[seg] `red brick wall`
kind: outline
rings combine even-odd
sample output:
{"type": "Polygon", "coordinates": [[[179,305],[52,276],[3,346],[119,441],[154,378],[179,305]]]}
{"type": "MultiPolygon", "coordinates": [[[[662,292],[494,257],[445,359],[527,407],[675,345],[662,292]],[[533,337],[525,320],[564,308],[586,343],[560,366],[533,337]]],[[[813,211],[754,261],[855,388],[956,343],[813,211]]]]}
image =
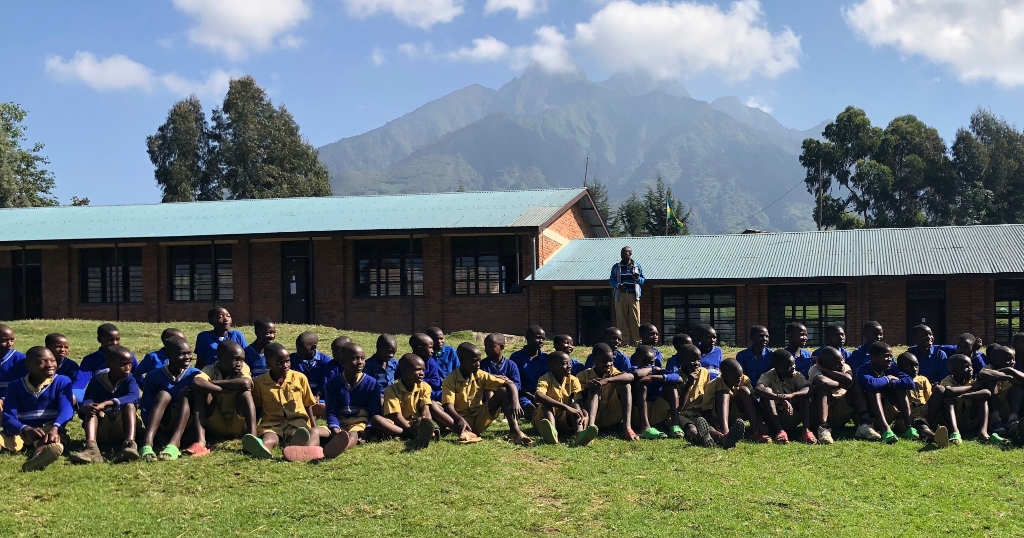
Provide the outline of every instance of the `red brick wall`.
{"type": "Polygon", "coordinates": [[[984,342],[989,343],[994,341],[994,280],[960,281],[949,280],[946,286],[946,322],[947,327],[946,336],[950,343],[954,343],[959,334],[969,332],[982,338],[984,342]]]}

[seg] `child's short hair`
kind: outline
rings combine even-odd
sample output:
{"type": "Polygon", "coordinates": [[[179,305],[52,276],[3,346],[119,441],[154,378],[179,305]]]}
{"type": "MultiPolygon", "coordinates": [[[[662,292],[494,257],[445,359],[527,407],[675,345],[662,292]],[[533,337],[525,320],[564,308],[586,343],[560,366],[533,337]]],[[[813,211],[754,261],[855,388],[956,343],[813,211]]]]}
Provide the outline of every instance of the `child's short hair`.
{"type": "Polygon", "coordinates": [[[898,356],[896,360],[897,366],[902,370],[906,371],[904,367],[911,361],[915,361],[917,359],[915,355],[909,351],[905,351],[898,356]]]}
{"type": "Polygon", "coordinates": [[[466,362],[475,360],[479,356],[480,352],[479,348],[474,344],[470,342],[463,342],[456,350],[457,356],[461,362],[466,362]]]}
{"type": "Polygon", "coordinates": [[[100,339],[111,335],[114,333],[119,333],[117,326],[111,323],[105,323],[98,326],[97,331],[97,338],[100,339]]]}
{"type": "Polygon", "coordinates": [[[38,360],[43,357],[48,353],[53,354],[44,346],[33,346],[27,350],[26,354],[26,362],[36,360],[38,360]]]}
{"type": "Polygon", "coordinates": [[[641,345],[636,347],[634,352],[633,357],[642,356],[650,357],[653,361],[654,356],[656,358],[655,349],[653,346],[645,345],[641,345]]]}
{"type": "Polygon", "coordinates": [[[997,345],[989,346],[987,355],[990,363],[997,366],[1009,361],[1007,360],[1015,355],[1012,348],[996,344],[997,345]]]}
{"type": "Polygon", "coordinates": [[[836,323],[831,323],[833,324],[828,324],[825,328],[824,333],[826,337],[837,334],[841,331],[845,332],[844,328],[840,324],[836,323]]]}
{"type": "Polygon", "coordinates": [[[972,351],[974,351],[977,340],[975,336],[972,333],[966,332],[958,335],[958,341],[963,341],[970,347],[972,351]]]}
{"type": "Polygon", "coordinates": [[[785,348],[780,348],[773,351],[770,358],[771,363],[773,368],[781,364],[785,361],[787,362],[793,359],[793,355],[785,348]]]}
{"type": "Polygon", "coordinates": [[[305,331],[298,335],[296,339],[296,347],[303,347],[316,344],[319,342],[319,338],[317,334],[309,331],[305,331]]]}
{"type": "Polygon", "coordinates": [[[537,325],[530,325],[527,329],[524,335],[526,337],[534,336],[538,336],[542,333],[547,333],[541,326],[537,325]]]}
{"type": "Polygon", "coordinates": [[[253,323],[254,332],[259,333],[266,332],[269,326],[275,324],[270,318],[266,317],[259,317],[254,320],[253,323]]]}
{"type": "Polygon", "coordinates": [[[165,347],[181,351],[187,348],[189,344],[184,338],[177,336],[172,336],[164,342],[165,347]]]}
{"type": "Polygon", "coordinates": [[[234,341],[229,340],[225,340],[218,345],[216,356],[219,361],[223,357],[237,356],[241,355],[244,356],[244,350],[241,345],[234,341]]]}
{"type": "Polygon", "coordinates": [[[553,337],[552,341],[552,345],[556,345],[555,346],[563,344],[569,341],[573,340],[571,336],[567,334],[558,334],[553,337]]]}
{"type": "Polygon", "coordinates": [[[644,323],[639,326],[639,334],[649,334],[653,331],[657,331],[657,327],[653,324],[649,323],[644,323]]]}
{"type": "MultiPolygon", "coordinates": [[[[356,350],[358,346],[352,342],[348,342],[343,344],[337,348],[337,352],[340,356],[341,359],[346,360],[351,359],[356,356],[356,350]]],[[[335,350],[332,342],[332,352],[335,350]]]]}
{"type": "Polygon", "coordinates": [[[419,361],[422,362],[422,358],[417,355],[412,353],[408,353],[403,355],[399,360],[398,365],[400,372],[406,372],[413,368],[416,363],[415,361],[419,361]]]}
{"type": "Polygon", "coordinates": [[[698,327],[697,334],[697,338],[700,340],[704,339],[707,335],[708,337],[714,329],[712,325],[708,324],[703,324],[698,327]]]}
{"type": "Polygon", "coordinates": [[[384,346],[394,347],[397,348],[397,343],[395,337],[388,333],[383,333],[378,336],[376,343],[376,347],[380,348],[384,346]]]}
{"type": "Polygon", "coordinates": [[[604,355],[613,356],[613,351],[610,346],[602,342],[594,345],[593,348],[593,353],[595,354],[599,353],[604,355]]]}
{"type": "Polygon", "coordinates": [[[130,359],[132,355],[130,350],[123,346],[119,345],[114,345],[104,349],[104,355],[107,360],[112,357],[116,357],[122,360],[126,359],[130,359]]]}
{"type": "Polygon", "coordinates": [[[883,355],[891,352],[893,348],[884,342],[880,341],[876,341],[870,345],[869,350],[870,355],[874,356],[877,355],[883,355]]]}
{"type": "Polygon", "coordinates": [[[838,350],[834,348],[829,346],[824,346],[818,354],[818,361],[821,362],[825,358],[833,359],[832,360],[841,365],[844,361],[842,355],[838,350]]]}
{"type": "Polygon", "coordinates": [[[332,354],[337,353],[341,353],[341,349],[352,342],[350,338],[346,336],[339,336],[332,341],[331,346],[332,354]]]}
{"type": "Polygon", "coordinates": [[[0,333],[9,333],[14,334],[14,332],[12,328],[8,325],[3,323],[0,323],[0,333]]]}
{"type": "Polygon", "coordinates": [[[678,353],[682,347],[692,344],[693,341],[689,334],[681,333],[683,334],[678,334],[673,337],[672,344],[678,353]]]}
{"type": "Polygon", "coordinates": [[[913,329],[913,333],[915,337],[924,334],[932,330],[927,324],[917,324],[913,329]]]}
{"type": "Polygon", "coordinates": [[[58,333],[51,333],[45,336],[44,343],[47,348],[52,345],[56,345],[57,341],[61,339],[67,340],[67,338],[64,334],[58,333]]]}
{"type": "Polygon", "coordinates": [[[429,336],[440,336],[444,335],[444,331],[440,328],[436,326],[432,326],[428,328],[423,332],[429,336]]]}
{"type": "Polygon", "coordinates": [[[265,347],[264,352],[264,356],[276,356],[282,354],[288,355],[287,349],[281,344],[277,342],[271,342],[265,347]]]}
{"type": "Polygon", "coordinates": [[[700,349],[696,346],[692,344],[686,344],[677,349],[681,359],[685,357],[699,361],[701,357],[701,353],[700,349]]]}
{"type": "Polygon", "coordinates": [[[166,345],[167,339],[176,336],[183,337],[183,332],[176,328],[165,328],[161,334],[161,340],[162,344],[166,345]]]}
{"type": "Polygon", "coordinates": [[[487,335],[484,340],[485,346],[489,342],[499,345],[504,347],[506,342],[504,334],[495,332],[487,335]]]}
{"type": "Polygon", "coordinates": [[[562,364],[565,360],[569,359],[569,355],[563,352],[559,351],[551,352],[547,357],[547,363],[549,368],[555,364],[562,364]]]}
{"type": "Polygon", "coordinates": [[[210,323],[218,315],[220,311],[224,311],[226,313],[231,314],[226,308],[218,306],[210,309],[207,314],[207,318],[210,323]]]}
{"type": "Polygon", "coordinates": [[[720,370],[721,374],[725,374],[729,373],[734,374],[742,374],[743,370],[742,366],[737,360],[733,359],[726,359],[721,362],[720,366],[720,370]]]}
{"type": "Polygon", "coordinates": [[[948,363],[960,362],[963,364],[971,365],[971,359],[965,355],[961,354],[954,354],[948,358],[948,363]]]}
{"type": "Polygon", "coordinates": [[[868,321],[863,325],[862,330],[862,335],[865,335],[872,331],[882,331],[882,327],[880,323],[876,321],[868,321]]]}
{"type": "Polygon", "coordinates": [[[607,328],[604,333],[605,337],[616,335],[620,337],[621,339],[622,334],[620,329],[616,327],[612,326],[607,328]]]}
{"type": "Polygon", "coordinates": [[[765,326],[761,325],[752,325],[748,330],[748,337],[752,338],[762,332],[768,332],[768,330],[765,326]]]}
{"type": "Polygon", "coordinates": [[[799,322],[792,322],[788,324],[787,323],[785,331],[786,335],[796,334],[806,329],[805,325],[799,322]]]}

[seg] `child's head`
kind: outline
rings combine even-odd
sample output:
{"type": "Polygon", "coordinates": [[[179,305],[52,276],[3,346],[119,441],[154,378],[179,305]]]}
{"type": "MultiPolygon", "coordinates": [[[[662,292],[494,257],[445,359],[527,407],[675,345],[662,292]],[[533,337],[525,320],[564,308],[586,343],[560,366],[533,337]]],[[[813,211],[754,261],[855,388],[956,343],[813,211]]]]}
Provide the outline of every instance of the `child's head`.
{"type": "Polygon", "coordinates": [[[571,373],[571,359],[569,355],[563,352],[556,351],[548,355],[547,360],[548,365],[552,373],[559,378],[564,378],[571,373]]]}
{"type": "Polygon", "coordinates": [[[840,324],[828,324],[825,329],[825,335],[826,345],[838,349],[845,347],[846,341],[845,329],[840,324]]]}
{"type": "Polygon", "coordinates": [[[688,344],[677,349],[682,370],[691,373],[696,372],[700,366],[701,353],[699,348],[692,344],[688,344]]]}
{"type": "Polygon", "coordinates": [[[603,376],[607,373],[614,363],[614,355],[612,350],[607,344],[599,343],[594,345],[592,352],[593,365],[594,371],[603,376]]]}
{"type": "Polygon", "coordinates": [[[114,381],[118,381],[127,377],[131,372],[133,368],[132,355],[128,349],[120,345],[116,345],[104,349],[105,364],[108,369],[110,378],[114,381]]]}
{"type": "Polygon", "coordinates": [[[489,333],[484,340],[484,352],[487,358],[495,361],[501,358],[506,344],[505,337],[503,333],[489,333]]]}
{"type": "Polygon", "coordinates": [[[806,347],[808,340],[807,330],[806,326],[798,322],[791,322],[786,327],[786,334],[789,347],[796,349],[806,347]]]}
{"type": "Polygon", "coordinates": [[[780,379],[784,379],[792,377],[795,371],[795,360],[792,354],[787,350],[783,348],[774,351],[771,355],[771,364],[776,374],[780,379]]]}
{"type": "Polygon", "coordinates": [[[970,356],[980,347],[977,343],[977,339],[972,333],[962,333],[958,338],[956,346],[956,353],[962,354],[970,356]]]}
{"type": "Polygon", "coordinates": [[[120,334],[118,328],[113,324],[109,323],[105,323],[98,326],[97,331],[97,340],[101,347],[108,347],[114,345],[120,345],[120,334]]]}
{"type": "Polygon", "coordinates": [[[751,347],[756,348],[764,348],[768,346],[769,338],[769,332],[767,328],[761,325],[752,325],[749,330],[748,337],[751,347]]]}
{"type": "Polygon", "coordinates": [[[947,365],[952,377],[962,384],[974,378],[973,367],[970,358],[965,355],[959,354],[955,354],[947,359],[947,365]]]}
{"type": "Polygon", "coordinates": [[[341,360],[342,350],[344,346],[351,343],[351,339],[346,336],[339,336],[332,341],[331,346],[331,354],[333,359],[340,362],[341,360]]]}
{"type": "Polygon", "coordinates": [[[475,344],[468,342],[461,343],[456,351],[460,364],[460,369],[465,376],[479,371],[481,356],[481,351],[475,344]]]}
{"type": "Polygon", "coordinates": [[[428,328],[425,332],[433,341],[433,348],[435,353],[440,351],[444,347],[445,335],[441,328],[434,326],[428,328]]]}
{"type": "Polygon", "coordinates": [[[363,349],[355,343],[346,343],[340,349],[341,363],[344,369],[345,374],[351,377],[355,377],[362,372],[365,366],[365,354],[363,349]]]}
{"type": "Polygon", "coordinates": [[[13,349],[14,349],[15,339],[15,334],[12,328],[5,324],[0,323],[0,353],[5,354],[13,349]]]}
{"type": "Polygon", "coordinates": [[[639,345],[635,350],[630,360],[632,364],[639,368],[649,367],[654,365],[655,357],[655,348],[648,345],[639,345]]]}
{"type": "Polygon", "coordinates": [[[699,327],[697,334],[698,341],[697,346],[701,351],[703,353],[710,353],[717,344],[717,331],[710,325],[704,324],[699,327]]]}
{"type": "Polygon", "coordinates": [[[650,346],[658,346],[660,343],[660,334],[656,326],[650,323],[646,323],[639,326],[639,336],[640,334],[642,344],[650,346]]]}
{"type": "Polygon", "coordinates": [[[913,330],[915,344],[920,348],[930,348],[934,342],[933,330],[927,324],[919,324],[914,327],[913,330]]]}
{"type": "Polygon", "coordinates": [[[862,343],[865,345],[870,345],[875,342],[883,341],[883,327],[876,321],[867,321],[862,328],[862,343]]]}
{"type": "Polygon", "coordinates": [[[891,366],[893,361],[892,352],[892,348],[887,344],[880,341],[872,343],[869,347],[869,352],[871,356],[871,360],[872,368],[876,371],[887,371],[891,366]]]}
{"type": "Polygon", "coordinates": [[[381,359],[386,360],[393,358],[397,350],[397,343],[394,337],[387,333],[380,334],[376,342],[375,356],[381,359]]]}
{"type": "Polygon", "coordinates": [[[425,361],[433,356],[433,340],[427,335],[423,333],[415,333],[409,337],[409,344],[415,354],[421,357],[425,361]]]}
{"type": "Polygon", "coordinates": [[[614,350],[617,350],[622,343],[623,337],[621,330],[615,327],[610,327],[604,332],[605,343],[614,350]]]}
{"type": "Polygon", "coordinates": [[[226,340],[218,345],[216,368],[223,374],[227,376],[236,376],[241,374],[244,365],[245,355],[244,349],[236,341],[226,340]]]}
{"type": "Polygon", "coordinates": [[[900,354],[896,360],[897,367],[906,374],[912,378],[917,377],[920,373],[920,366],[917,357],[911,352],[907,351],[900,354]]]}
{"type": "Polygon", "coordinates": [[[574,342],[572,337],[567,334],[558,334],[553,339],[553,346],[556,351],[560,351],[571,355],[574,349],[574,342]]]}
{"type": "Polygon", "coordinates": [[[408,385],[414,385],[422,381],[425,376],[425,364],[422,358],[415,354],[410,353],[402,356],[398,363],[398,366],[402,382],[408,385]]]}
{"type": "Polygon", "coordinates": [[[25,365],[31,377],[38,379],[52,378],[56,375],[57,363],[56,359],[52,353],[46,347],[40,346],[34,346],[27,351],[25,365]]]}
{"type": "Polygon", "coordinates": [[[835,348],[826,346],[820,351],[817,358],[817,362],[820,367],[826,369],[833,371],[843,371],[843,358],[840,352],[835,348]]]}
{"type": "Polygon", "coordinates": [[[264,345],[265,345],[276,340],[276,324],[269,318],[265,317],[261,317],[254,320],[253,324],[256,340],[264,345]]]}
{"type": "Polygon", "coordinates": [[[49,349],[56,359],[59,362],[68,356],[69,350],[69,343],[67,338],[65,335],[58,333],[51,333],[46,336],[44,341],[46,349],[49,349]]]}
{"type": "Polygon", "coordinates": [[[174,337],[178,337],[186,340],[184,333],[180,330],[176,328],[167,328],[162,331],[161,336],[161,342],[165,348],[166,347],[166,343],[169,338],[174,337]]]}
{"type": "Polygon", "coordinates": [[[279,378],[285,375],[290,369],[290,355],[287,349],[283,345],[273,342],[266,346],[264,353],[265,359],[271,376],[275,378],[279,378]]]}
{"type": "Polygon", "coordinates": [[[533,351],[537,351],[541,349],[546,339],[546,332],[540,325],[530,325],[524,334],[526,342],[526,348],[533,351]]]}
{"type": "Polygon", "coordinates": [[[743,373],[743,369],[739,362],[734,359],[726,359],[720,363],[720,375],[725,383],[732,388],[738,387],[742,381],[743,373]]]}
{"type": "Polygon", "coordinates": [[[168,339],[165,345],[166,353],[168,357],[168,364],[176,369],[185,369],[190,365],[193,359],[193,355],[192,350],[189,344],[184,338],[173,337],[168,339]]]}
{"type": "Polygon", "coordinates": [[[1015,366],[1015,353],[1013,349],[1005,346],[997,345],[989,347],[988,360],[992,367],[999,369],[1015,366]]]}
{"type": "Polygon", "coordinates": [[[312,332],[307,331],[300,334],[296,339],[296,353],[304,359],[310,359],[316,354],[319,338],[317,334],[312,332]]]}
{"type": "Polygon", "coordinates": [[[692,338],[687,334],[678,334],[673,337],[672,344],[677,354],[681,353],[681,349],[685,346],[694,344],[692,338]]]}
{"type": "Polygon", "coordinates": [[[208,311],[208,323],[213,326],[216,331],[225,331],[231,328],[232,324],[232,318],[230,313],[225,307],[214,307],[208,311]]]}

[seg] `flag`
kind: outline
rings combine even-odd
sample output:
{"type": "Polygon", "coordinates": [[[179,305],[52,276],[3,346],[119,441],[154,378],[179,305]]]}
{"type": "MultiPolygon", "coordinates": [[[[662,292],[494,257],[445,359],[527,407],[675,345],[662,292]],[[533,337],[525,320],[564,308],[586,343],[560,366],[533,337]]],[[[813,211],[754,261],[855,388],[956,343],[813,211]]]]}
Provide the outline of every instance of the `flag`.
{"type": "Polygon", "coordinates": [[[666,220],[667,224],[675,226],[677,230],[683,229],[685,225],[683,221],[678,218],[672,207],[670,201],[666,201],[666,220]]]}

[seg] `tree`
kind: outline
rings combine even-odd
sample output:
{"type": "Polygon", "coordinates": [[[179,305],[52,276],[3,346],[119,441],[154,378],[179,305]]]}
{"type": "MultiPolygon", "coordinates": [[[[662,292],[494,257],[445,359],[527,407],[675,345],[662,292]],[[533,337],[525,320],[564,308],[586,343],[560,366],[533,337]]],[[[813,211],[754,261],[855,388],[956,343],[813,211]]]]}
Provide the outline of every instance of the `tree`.
{"type": "Polygon", "coordinates": [[[51,195],[55,182],[53,173],[43,167],[49,163],[48,159],[40,154],[45,145],[37,142],[28,149],[22,147],[22,143],[28,139],[25,135],[26,127],[21,124],[27,116],[27,112],[14,103],[0,103],[0,207],[56,206],[58,201],[51,195]]]}
{"type": "Polygon", "coordinates": [[[648,218],[646,205],[634,191],[617,209],[615,214],[612,228],[614,236],[642,236],[647,235],[645,229],[648,218]]]}
{"type": "Polygon", "coordinates": [[[258,86],[251,76],[232,79],[222,107],[213,111],[213,141],[215,145],[214,160],[222,176],[221,183],[232,199],[308,196],[326,196],[331,194],[328,172],[319,159],[313,147],[300,136],[298,127],[290,113],[282,106],[275,108],[263,89],[258,86]]]}
{"type": "Polygon", "coordinates": [[[194,95],[177,103],[172,107],[164,124],[159,127],[156,134],[147,137],[147,148],[150,159],[156,168],[155,173],[156,180],[163,193],[162,202],[188,202],[200,200],[218,200],[223,198],[219,183],[219,168],[210,162],[213,152],[209,128],[201,103],[194,95]]]}
{"type": "Polygon", "coordinates": [[[80,207],[89,206],[91,202],[88,197],[82,197],[72,196],[71,201],[68,205],[74,207],[80,207]]]}
{"type": "Polygon", "coordinates": [[[653,187],[647,186],[643,199],[646,213],[646,217],[643,226],[646,235],[652,236],[673,235],[685,235],[689,233],[688,222],[690,211],[682,212],[684,207],[680,201],[674,198],[670,187],[666,187],[662,178],[659,174],[653,187]],[[668,210],[669,204],[681,224],[668,217],[668,210]]]}
{"type": "Polygon", "coordinates": [[[586,186],[589,194],[594,203],[597,212],[605,225],[610,228],[612,215],[611,207],[609,202],[607,189],[606,185],[600,182],[595,178],[590,184],[586,186]]]}

